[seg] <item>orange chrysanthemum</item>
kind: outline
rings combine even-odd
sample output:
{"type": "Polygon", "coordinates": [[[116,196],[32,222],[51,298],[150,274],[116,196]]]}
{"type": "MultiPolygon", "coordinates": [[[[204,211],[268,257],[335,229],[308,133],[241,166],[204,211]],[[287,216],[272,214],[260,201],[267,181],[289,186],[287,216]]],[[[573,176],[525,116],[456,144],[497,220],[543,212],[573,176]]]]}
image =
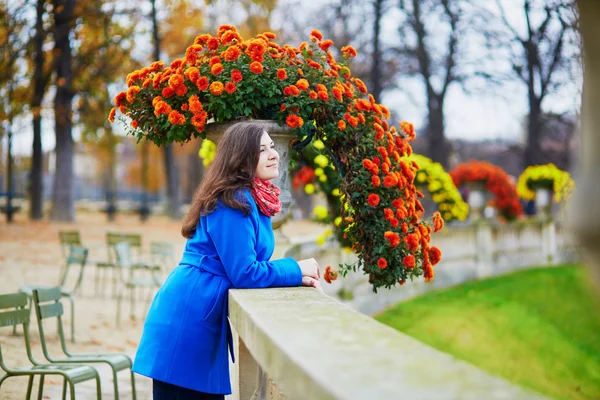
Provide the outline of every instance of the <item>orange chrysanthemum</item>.
{"type": "Polygon", "coordinates": [[[309,84],[307,80],[305,79],[299,79],[296,84],[296,87],[300,90],[304,91],[308,89],[309,88],[309,84]]]}
{"type": "Polygon", "coordinates": [[[250,71],[256,74],[261,74],[263,71],[263,65],[259,62],[255,61],[250,64],[250,71]]]}
{"type": "Polygon", "coordinates": [[[367,201],[370,206],[374,207],[378,206],[380,202],[380,198],[377,194],[373,193],[372,193],[368,195],[367,201]]]}
{"type": "Polygon", "coordinates": [[[353,46],[348,45],[341,48],[341,51],[344,57],[348,58],[355,57],[357,56],[357,52],[353,46]]]}
{"type": "Polygon", "coordinates": [[[223,65],[220,63],[215,63],[211,68],[211,73],[214,75],[219,75],[223,70],[223,65]]]}
{"type": "Polygon", "coordinates": [[[338,129],[343,130],[347,129],[346,128],[346,122],[343,120],[339,120],[338,123],[338,129]]]}
{"type": "Polygon", "coordinates": [[[169,114],[168,119],[171,124],[176,125],[180,125],[184,124],[186,120],[184,115],[180,113],[176,110],[172,110],[169,114]]]}
{"type": "Polygon", "coordinates": [[[408,250],[412,252],[416,251],[419,247],[420,244],[417,235],[413,233],[406,236],[404,239],[405,244],[408,250]]]}
{"type": "Polygon", "coordinates": [[[300,116],[293,114],[291,114],[287,116],[286,120],[286,124],[291,128],[295,128],[302,127],[303,125],[303,120],[300,116]]]}
{"type": "Polygon", "coordinates": [[[325,269],[324,278],[325,281],[330,284],[337,279],[338,275],[338,272],[335,270],[331,268],[332,267],[328,265],[325,269]]]}
{"type": "Polygon", "coordinates": [[[440,249],[434,246],[433,246],[428,249],[428,251],[429,259],[432,264],[432,265],[436,265],[441,259],[441,253],[440,249]]]}
{"type": "Polygon", "coordinates": [[[434,226],[434,232],[437,232],[442,229],[444,225],[444,221],[440,213],[436,211],[433,215],[432,221],[434,226]]]}
{"type": "Polygon", "coordinates": [[[283,80],[287,79],[287,73],[285,69],[280,69],[282,68],[278,69],[276,74],[278,79],[283,80]]]}
{"type": "Polygon", "coordinates": [[[372,185],[375,187],[379,187],[381,183],[380,181],[380,177],[376,175],[373,175],[371,181],[372,179],[372,185]]]}
{"type": "Polygon", "coordinates": [[[241,81],[242,81],[243,77],[242,73],[238,70],[236,69],[231,72],[231,78],[233,82],[237,83],[241,81]]]}
{"type": "Polygon", "coordinates": [[[236,85],[232,82],[228,82],[225,86],[225,91],[229,93],[229,94],[233,94],[236,90],[236,85]]]}
{"type": "Polygon", "coordinates": [[[114,107],[112,108],[111,108],[108,119],[111,123],[114,123],[114,120],[116,112],[116,108],[114,107]]]}
{"type": "Polygon", "coordinates": [[[318,96],[317,92],[313,91],[310,91],[309,93],[309,97],[314,100],[318,98],[318,96]]]}
{"type": "Polygon", "coordinates": [[[218,81],[216,81],[210,84],[210,93],[216,96],[221,95],[224,89],[224,84],[218,81]]]}
{"type": "Polygon", "coordinates": [[[400,238],[398,234],[394,232],[390,231],[386,231],[384,234],[384,238],[388,241],[391,247],[393,248],[397,247],[400,243],[400,238]]]}
{"type": "Polygon", "coordinates": [[[310,35],[315,37],[318,40],[322,40],[323,38],[322,34],[319,30],[315,29],[313,29],[310,34],[310,35]]]}
{"type": "Polygon", "coordinates": [[[377,262],[379,268],[381,269],[385,269],[388,265],[388,263],[386,259],[382,257],[383,258],[379,258],[377,262]]]}
{"type": "Polygon", "coordinates": [[[200,77],[197,82],[196,84],[199,90],[203,91],[207,90],[209,86],[209,82],[207,78],[205,77],[200,77]]]}
{"type": "Polygon", "coordinates": [[[414,255],[408,255],[403,258],[403,263],[407,268],[412,269],[415,267],[415,259],[414,255]]]}

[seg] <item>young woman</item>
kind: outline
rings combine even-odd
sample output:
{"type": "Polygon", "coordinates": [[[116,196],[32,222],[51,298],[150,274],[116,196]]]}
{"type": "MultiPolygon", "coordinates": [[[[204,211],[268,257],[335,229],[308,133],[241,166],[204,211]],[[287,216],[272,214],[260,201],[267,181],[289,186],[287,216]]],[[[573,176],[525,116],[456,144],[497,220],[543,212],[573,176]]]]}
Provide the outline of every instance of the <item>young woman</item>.
{"type": "Polygon", "coordinates": [[[220,141],[214,160],[193,198],[190,210],[184,220],[182,234],[187,240],[183,257],[178,267],[174,269],[158,292],[149,310],[133,367],[134,372],[153,378],[153,395],[155,400],[176,399],[224,399],[224,395],[231,393],[229,373],[228,344],[231,350],[232,340],[227,317],[227,293],[229,288],[258,288],[308,285],[320,289],[318,263],[313,259],[298,261],[289,258],[269,261],[274,249],[274,237],[271,225],[271,217],[280,211],[279,189],[268,181],[279,176],[279,156],[268,133],[260,124],[245,122],[231,126],[220,141]]]}

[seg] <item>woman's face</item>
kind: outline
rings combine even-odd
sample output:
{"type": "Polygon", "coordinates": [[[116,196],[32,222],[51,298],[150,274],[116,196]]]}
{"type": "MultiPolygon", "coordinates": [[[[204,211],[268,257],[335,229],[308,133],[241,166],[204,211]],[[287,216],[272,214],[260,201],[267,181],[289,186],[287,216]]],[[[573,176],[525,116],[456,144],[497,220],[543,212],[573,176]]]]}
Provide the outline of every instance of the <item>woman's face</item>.
{"type": "Polygon", "coordinates": [[[279,172],[278,166],[279,162],[279,155],[275,149],[274,143],[268,133],[264,130],[260,144],[260,153],[255,176],[263,180],[269,180],[279,177],[279,172]]]}

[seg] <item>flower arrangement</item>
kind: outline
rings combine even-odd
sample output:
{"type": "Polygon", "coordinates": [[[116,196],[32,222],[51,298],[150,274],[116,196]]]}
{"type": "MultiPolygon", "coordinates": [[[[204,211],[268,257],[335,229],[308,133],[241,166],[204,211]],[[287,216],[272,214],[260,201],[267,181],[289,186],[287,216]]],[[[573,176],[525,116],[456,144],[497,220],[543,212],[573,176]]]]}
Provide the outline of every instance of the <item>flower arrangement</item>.
{"type": "Polygon", "coordinates": [[[446,172],[441,164],[433,161],[427,157],[413,153],[409,159],[416,161],[420,168],[417,170],[415,182],[418,187],[428,191],[432,199],[437,205],[445,221],[449,222],[453,220],[457,220],[464,221],[467,217],[469,208],[467,204],[462,198],[450,175],[446,172]]]}
{"type": "Polygon", "coordinates": [[[438,212],[431,220],[420,220],[416,213],[423,209],[414,182],[418,165],[402,158],[413,153],[409,143],[415,136],[413,125],[403,121],[398,129],[388,124],[390,113],[386,107],[376,102],[361,80],[353,76],[346,62],[358,54],[352,46],[341,47],[341,60],[336,60],[330,50],[334,42],[324,39],[319,31],[313,29],[308,40],[295,47],[274,43],[275,34],[268,32],[244,41],[234,26],[222,25],[215,36],[205,34],[198,36],[187,50],[184,58],[175,60],[167,67],[160,60],[127,76],[128,89],[115,97],[116,109],[111,110],[109,120],[114,121],[117,108],[122,115],[118,119],[127,126],[128,133],[160,145],[175,142],[183,143],[194,137],[202,136],[207,123],[231,121],[242,119],[269,119],[288,126],[303,144],[321,141],[340,179],[341,222],[339,228],[358,256],[357,263],[340,265],[341,274],[361,269],[367,274],[375,292],[380,287],[388,288],[420,276],[429,281],[434,278],[433,266],[442,258],[439,249],[429,245],[431,232],[442,228],[444,221],[438,212]]]}
{"type": "Polygon", "coordinates": [[[534,200],[536,195],[535,191],[539,188],[548,189],[553,191],[555,201],[559,202],[570,195],[574,188],[575,184],[569,173],[558,168],[553,164],[545,164],[547,165],[528,166],[525,170],[519,177],[517,183],[517,191],[520,197],[526,200],[534,200]]]}
{"type": "Polygon", "coordinates": [[[509,177],[503,169],[490,163],[483,161],[472,161],[460,164],[450,172],[453,181],[458,188],[467,183],[480,183],[495,196],[495,205],[501,215],[508,220],[514,220],[523,213],[515,187],[511,182],[509,177]]]}

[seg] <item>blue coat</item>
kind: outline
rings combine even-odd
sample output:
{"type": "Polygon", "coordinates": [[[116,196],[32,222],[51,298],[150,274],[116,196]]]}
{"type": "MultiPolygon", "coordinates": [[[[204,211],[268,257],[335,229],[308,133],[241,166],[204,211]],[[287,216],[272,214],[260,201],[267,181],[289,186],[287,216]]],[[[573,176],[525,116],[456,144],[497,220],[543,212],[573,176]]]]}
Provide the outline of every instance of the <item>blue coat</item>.
{"type": "Polygon", "coordinates": [[[242,192],[251,206],[251,213],[245,217],[241,211],[230,208],[219,203],[215,211],[200,218],[194,237],[188,239],[181,262],[171,273],[155,297],[147,315],[142,336],[133,365],[133,372],[158,380],[198,391],[217,394],[230,394],[231,390],[229,374],[228,347],[232,341],[227,316],[227,293],[229,288],[256,288],[294,286],[301,285],[302,276],[298,263],[291,258],[269,261],[274,249],[274,237],[270,218],[260,213],[249,191],[242,192]]]}

